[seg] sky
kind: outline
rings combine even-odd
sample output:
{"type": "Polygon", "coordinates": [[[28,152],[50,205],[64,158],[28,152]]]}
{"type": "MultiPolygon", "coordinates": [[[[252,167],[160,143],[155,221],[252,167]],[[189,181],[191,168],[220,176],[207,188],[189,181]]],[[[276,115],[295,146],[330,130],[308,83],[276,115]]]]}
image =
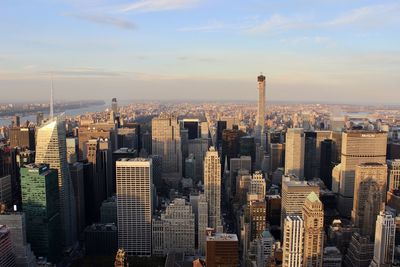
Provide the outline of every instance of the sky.
{"type": "Polygon", "coordinates": [[[53,76],[56,100],[107,99],[113,98],[136,100],[257,100],[257,76],[262,72],[267,78],[267,101],[359,103],[398,103],[400,94],[400,1],[324,0],[113,0],[0,0],[0,102],[15,101],[39,101],[48,99],[51,81],[53,76]]]}

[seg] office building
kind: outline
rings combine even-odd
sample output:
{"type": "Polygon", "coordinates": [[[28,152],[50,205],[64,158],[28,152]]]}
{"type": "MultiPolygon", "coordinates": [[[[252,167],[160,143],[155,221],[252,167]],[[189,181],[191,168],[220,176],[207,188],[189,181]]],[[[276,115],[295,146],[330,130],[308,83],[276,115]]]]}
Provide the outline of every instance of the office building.
{"type": "Polygon", "coordinates": [[[281,222],[281,196],[279,195],[267,195],[266,198],[266,222],[268,227],[270,227],[274,226],[279,227],[281,222]]]}
{"type": "Polygon", "coordinates": [[[386,164],[374,163],[365,163],[356,167],[355,175],[353,208],[352,215],[352,219],[356,227],[360,227],[362,235],[369,235],[371,239],[374,237],[375,225],[377,216],[384,206],[386,191],[387,169],[386,164]]]}
{"type": "Polygon", "coordinates": [[[369,240],[371,239],[367,236],[363,236],[356,232],[352,236],[348,250],[346,255],[344,258],[344,267],[368,267],[373,257],[374,251],[374,243],[369,240]]]}
{"type": "Polygon", "coordinates": [[[240,138],[239,143],[240,147],[239,148],[239,155],[244,156],[250,156],[254,164],[256,157],[256,147],[254,139],[254,137],[250,136],[244,136],[240,138]]]}
{"type": "Polygon", "coordinates": [[[104,200],[100,208],[100,222],[103,224],[107,224],[114,223],[116,226],[117,224],[117,198],[115,197],[111,197],[106,200],[104,200]]]}
{"type": "Polygon", "coordinates": [[[186,203],[185,199],[180,198],[176,198],[167,206],[166,211],[162,213],[160,218],[153,219],[153,254],[164,256],[171,252],[179,253],[183,253],[186,255],[195,255],[195,216],[192,210],[192,204],[186,203]]]}
{"type": "Polygon", "coordinates": [[[50,169],[48,165],[36,165],[32,164],[21,168],[22,207],[26,217],[26,223],[27,239],[30,244],[36,256],[46,257],[49,262],[58,263],[61,257],[62,243],[64,232],[62,232],[62,226],[60,206],[59,181],[56,170],[50,169]]]}
{"type": "Polygon", "coordinates": [[[0,225],[0,266],[9,267],[16,267],[16,263],[15,256],[13,252],[13,250],[10,231],[8,227],[5,225],[0,225]]]}
{"type": "Polygon", "coordinates": [[[317,185],[311,184],[305,181],[297,181],[292,178],[285,178],[284,176],[282,184],[282,191],[281,214],[281,225],[283,225],[284,219],[288,216],[302,216],[302,208],[303,204],[310,193],[314,192],[318,197],[320,189],[317,185]]]}
{"type": "Polygon", "coordinates": [[[388,176],[389,182],[388,191],[394,190],[396,189],[400,189],[400,159],[395,159],[397,160],[391,160],[387,161],[389,178],[388,176]]]}
{"type": "Polygon", "coordinates": [[[178,122],[176,118],[170,117],[162,117],[152,118],[152,154],[162,156],[162,168],[163,174],[166,174],[167,181],[174,185],[179,183],[182,172],[182,162],[181,139],[180,127],[178,122]]]}
{"type": "Polygon", "coordinates": [[[305,137],[304,130],[300,128],[289,128],[286,133],[285,154],[285,174],[293,174],[300,178],[304,178],[304,167],[305,145],[305,137]]]}
{"type": "Polygon", "coordinates": [[[257,200],[263,200],[265,199],[266,191],[266,182],[261,171],[256,171],[252,176],[252,178],[250,182],[249,193],[247,194],[254,195],[257,200]]]}
{"type": "Polygon", "coordinates": [[[394,216],[388,212],[381,211],[377,217],[376,224],[375,238],[374,251],[373,261],[371,262],[370,267],[387,267],[392,266],[393,261],[394,261],[396,225],[394,216]]]}
{"type": "Polygon", "coordinates": [[[94,224],[86,227],[84,232],[85,240],[85,249],[86,255],[114,255],[118,248],[118,238],[117,229],[116,225],[111,223],[112,224],[94,224]]]}
{"type": "Polygon", "coordinates": [[[188,138],[189,140],[196,139],[200,137],[200,123],[199,119],[183,119],[181,122],[182,128],[187,129],[188,131],[188,138]]]}
{"type": "Polygon", "coordinates": [[[10,142],[10,147],[13,148],[17,147],[31,150],[35,150],[35,128],[33,127],[12,127],[14,128],[10,128],[9,136],[10,142]]]}
{"type": "Polygon", "coordinates": [[[215,233],[217,234],[209,233],[206,240],[206,267],[231,267],[239,265],[239,244],[237,236],[233,234],[215,233]]]}
{"type": "Polygon", "coordinates": [[[222,139],[223,131],[227,129],[227,122],[225,121],[219,120],[217,121],[216,134],[216,144],[218,149],[220,149],[222,145],[222,139]]]}
{"type": "Polygon", "coordinates": [[[63,234],[63,245],[66,247],[73,245],[75,243],[77,235],[76,218],[75,200],[72,181],[70,175],[67,159],[66,146],[66,135],[64,121],[61,117],[51,119],[51,120],[37,130],[36,158],[35,163],[38,164],[48,164],[51,169],[57,170],[58,176],[60,206],[61,226],[61,230],[63,234]]]}
{"type": "Polygon", "coordinates": [[[345,131],[342,136],[341,159],[339,180],[339,199],[338,206],[340,215],[347,217],[351,217],[351,211],[353,207],[353,198],[356,166],[365,163],[373,162],[380,163],[386,163],[386,155],[387,133],[374,131],[373,132],[365,131],[357,131],[345,131]]]}
{"type": "Polygon", "coordinates": [[[195,181],[197,182],[203,180],[204,158],[208,150],[210,141],[209,139],[192,139],[188,141],[188,153],[193,155],[196,162],[196,177],[195,181]]]}
{"type": "Polygon", "coordinates": [[[11,206],[13,201],[12,190],[12,184],[11,175],[6,175],[2,177],[0,177],[0,202],[2,202],[8,206],[11,206]]]}
{"type": "MultiPolygon", "coordinates": [[[[80,162],[76,162],[69,165],[70,173],[74,191],[75,203],[77,225],[78,235],[84,231],[86,224],[85,196],[85,189],[84,164],[80,162]]],[[[89,196],[92,197],[92,195],[89,196]]]]}
{"type": "Polygon", "coordinates": [[[267,228],[266,225],[266,202],[264,198],[261,200],[250,201],[248,209],[249,209],[250,232],[250,241],[252,241],[259,237],[267,228]]]}
{"type": "Polygon", "coordinates": [[[29,243],[27,243],[25,214],[20,212],[2,212],[1,207],[0,208],[0,225],[5,225],[10,229],[11,239],[16,261],[16,266],[25,267],[36,267],[36,258],[32,251],[29,243]]]}
{"type": "Polygon", "coordinates": [[[282,267],[303,267],[303,255],[304,233],[304,222],[300,216],[287,216],[284,221],[283,240],[283,252],[282,267]]]}
{"type": "Polygon", "coordinates": [[[274,238],[269,231],[266,230],[261,233],[256,242],[257,242],[256,262],[257,266],[266,266],[269,259],[273,254],[274,250],[275,239],[274,238]]]}
{"type": "Polygon", "coordinates": [[[271,160],[270,166],[270,170],[271,172],[275,172],[278,168],[283,167],[284,159],[284,152],[285,148],[284,144],[278,143],[271,143],[270,146],[270,162],[271,160]]]}
{"type": "Polygon", "coordinates": [[[333,247],[329,246],[331,247],[326,247],[324,248],[323,259],[323,267],[342,267],[342,255],[340,251],[337,247],[333,247]]]}
{"type": "Polygon", "coordinates": [[[66,138],[67,157],[67,160],[69,164],[71,164],[75,163],[78,159],[78,138],[72,137],[74,138],[66,138]]]}
{"type": "Polygon", "coordinates": [[[206,154],[204,162],[204,177],[205,193],[208,204],[208,208],[209,210],[208,215],[209,223],[209,227],[216,229],[221,226],[221,166],[220,159],[217,152],[214,147],[210,147],[209,151],[206,154]]]}
{"type": "Polygon", "coordinates": [[[323,259],[324,237],[324,212],[323,205],[318,196],[315,192],[311,192],[307,197],[303,205],[302,216],[304,223],[304,233],[303,262],[304,266],[322,267],[323,259]]]}
{"type": "Polygon", "coordinates": [[[152,228],[151,224],[152,218],[152,209],[153,205],[152,194],[152,159],[137,158],[133,159],[121,159],[116,162],[117,196],[118,247],[124,249],[128,255],[149,256],[151,255],[152,228]]]}
{"type": "Polygon", "coordinates": [[[330,139],[326,139],[321,142],[320,147],[320,171],[319,176],[322,180],[329,190],[332,190],[332,180],[333,160],[334,160],[332,156],[333,154],[333,147],[334,145],[332,140],[330,139]]]}

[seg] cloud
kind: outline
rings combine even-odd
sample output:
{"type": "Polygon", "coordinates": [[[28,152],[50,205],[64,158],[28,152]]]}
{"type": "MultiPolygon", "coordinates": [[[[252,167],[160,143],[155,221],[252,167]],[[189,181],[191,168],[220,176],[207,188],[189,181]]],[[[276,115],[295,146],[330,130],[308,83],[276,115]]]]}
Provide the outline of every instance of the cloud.
{"type": "Polygon", "coordinates": [[[120,10],[123,12],[135,11],[150,12],[169,10],[175,10],[182,9],[191,8],[197,5],[199,1],[200,0],[139,0],[124,7],[120,10]]]}
{"type": "Polygon", "coordinates": [[[102,15],[84,14],[64,14],[67,16],[82,20],[83,20],[99,24],[110,25],[119,28],[128,30],[132,30],[136,28],[135,24],[129,21],[122,19],[119,18],[102,15]]]}
{"type": "Polygon", "coordinates": [[[293,29],[297,29],[310,27],[310,24],[306,22],[305,18],[295,17],[289,17],[283,16],[279,14],[274,14],[267,20],[253,26],[252,26],[245,30],[250,33],[266,33],[264,32],[277,33],[282,32],[293,29]]]}
{"type": "Polygon", "coordinates": [[[349,12],[331,20],[326,23],[326,25],[331,26],[343,26],[353,24],[358,24],[362,26],[379,26],[386,23],[391,21],[393,19],[398,19],[398,15],[400,11],[400,4],[380,4],[378,5],[371,5],[358,8],[354,9],[349,12]]]}
{"type": "Polygon", "coordinates": [[[120,76],[125,72],[111,71],[98,68],[88,67],[81,67],[79,68],[67,68],[62,70],[46,71],[41,73],[44,74],[50,74],[50,73],[58,76],[73,77],[91,76],[102,77],[120,76]]]}
{"type": "Polygon", "coordinates": [[[230,25],[227,24],[219,21],[211,21],[206,24],[206,25],[190,27],[184,27],[177,29],[177,31],[184,32],[215,32],[221,30],[228,29],[226,28],[231,28],[230,25]]]}

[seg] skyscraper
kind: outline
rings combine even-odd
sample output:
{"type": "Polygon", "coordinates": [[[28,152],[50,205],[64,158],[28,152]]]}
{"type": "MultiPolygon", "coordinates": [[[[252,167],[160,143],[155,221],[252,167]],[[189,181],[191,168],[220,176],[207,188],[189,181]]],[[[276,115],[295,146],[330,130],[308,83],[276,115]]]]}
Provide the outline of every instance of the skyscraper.
{"type": "Polygon", "coordinates": [[[323,205],[318,196],[318,195],[313,192],[311,192],[307,197],[303,205],[302,215],[304,222],[304,243],[303,262],[304,266],[317,267],[322,267],[323,258],[324,238],[324,214],[323,205]]]}
{"type": "Polygon", "coordinates": [[[112,98],[111,109],[115,116],[118,112],[118,105],[117,98],[112,98]]]}
{"type": "Polygon", "coordinates": [[[57,170],[58,174],[58,182],[60,199],[61,225],[63,236],[63,246],[72,246],[76,240],[77,235],[76,231],[77,227],[76,222],[76,218],[75,201],[73,187],[67,160],[66,143],[66,136],[64,120],[60,117],[56,117],[51,119],[44,125],[37,130],[36,158],[35,160],[36,164],[48,164],[51,169],[57,170]]]}
{"type": "Polygon", "coordinates": [[[303,267],[303,256],[304,234],[304,223],[303,219],[299,216],[287,216],[284,221],[283,242],[283,252],[282,267],[303,267]]]}
{"type": "Polygon", "coordinates": [[[264,128],[265,122],[265,118],[264,120],[265,112],[265,83],[266,77],[262,74],[257,77],[258,85],[258,90],[259,94],[258,99],[258,103],[257,116],[256,125],[261,126],[262,133],[264,128]]]}
{"type": "Polygon", "coordinates": [[[206,261],[207,267],[218,267],[239,266],[239,243],[236,234],[216,233],[218,234],[211,234],[207,236],[206,245],[206,261]]]}
{"type": "Polygon", "coordinates": [[[60,207],[59,180],[56,170],[49,169],[47,165],[36,165],[32,164],[21,168],[22,207],[26,215],[27,235],[28,242],[31,243],[32,249],[36,256],[47,257],[48,261],[57,264],[61,257],[61,240],[66,232],[60,232],[62,225],[60,218],[60,207]]]}
{"type": "Polygon", "coordinates": [[[285,151],[285,174],[293,174],[300,178],[304,178],[304,168],[305,146],[305,137],[304,130],[300,128],[291,128],[287,130],[286,138],[285,151]]]}
{"type": "Polygon", "coordinates": [[[374,251],[374,255],[373,260],[370,265],[372,267],[381,267],[392,266],[394,258],[395,238],[396,228],[395,219],[391,214],[387,212],[381,211],[377,217],[376,224],[375,238],[374,251]]]}
{"type": "Polygon", "coordinates": [[[288,216],[302,216],[302,205],[308,196],[311,192],[315,192],[318,197],[320,190],[318,186],[312,185],[305,181],[301,181],[291,180],[287,178],[282,180],[282,191],[281,214],[281,226],[284,222],[284,219],[288,216]]]}
{"type": "Polygon", "coordinates": [[[209,227],[216,229],[221,226],[221,166],[220,159],[217,152],[214,147],[210,147],[209,151],[206,154],[204,162],[204,175],[205,193],[207,200],[208,204],[209,216],[209,227]]]}
{"type": "MultiPolygon", "coordinates": [[[[179,183],[179,181],[179,179],[182,173],[182,157],[181,144],[180,127],[178,122],[176,118],[160,116],[152,119],[152,154],[162,156],[162,169],[163,173],[174,174],[178,177],[172,177],[178,180],[178,181],[170,181],[173,183],[179,183]]],[[[169,174],[168,177],[171,177],[169,174]]]]}
{"type": "Polygon", "coordinates": [[[360,227],[362,235],[369,235],[372,240],[374,236],[376,217],[384,206],[386,191],[387,169],[386,164],[374,163],[365,163],[356,167],[354,189],[354,197],[353,204],[352,219],[356,227],[360,227]]]}
{"type": "Polygon", "coordinates": [[[400,189],[400,159],[395,159],[397,160],[391,160],[387,161],[388,167],[389,177],[389,182],[388,191],[394,190],[396,189],[400,189]]]}
{"type": "Polygon", "coordinates": [[[134,159],[121,159],[116,162],[117,201],[118,238],[119,248],[123,248],[129,255],[150,256],[152,251],[151,241],[152,241],[152,159],[136,158],[134,159]]]}
{"type": "Polygon", "coordinates": [[[339,206],[338,204],[339,211],[342,216],[350,217],[353,206],[354,183],[355,179],[355,170],[357,166],[363,163],[373,162],[380,163],[386,163],[387,132],[369,131],[346,131],[342,135],[341,161],[339,174],[339,206]]]}

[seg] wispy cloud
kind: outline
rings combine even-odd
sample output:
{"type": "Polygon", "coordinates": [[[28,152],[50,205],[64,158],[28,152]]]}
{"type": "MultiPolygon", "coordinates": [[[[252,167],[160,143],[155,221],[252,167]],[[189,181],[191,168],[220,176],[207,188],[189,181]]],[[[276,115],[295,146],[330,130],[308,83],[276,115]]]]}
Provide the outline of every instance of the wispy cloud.
{"type": "Polygon", "coordinates": [[[215,21],[211,21],[204,25],[200,26],[186,27],[178,28],[177,31],[186,32],[214,32],[229,28],[231,26],[223,22],[214,20],[215,21]]]}
{"type": "Polygon", "coordinates": [[[116,71],[112,71],[99,68],[89,67],[81,67],[77,68],[66,68],[61,70],[57,70],[49,71],[42,72],[42,74],[47,74],[51,73],[55,75],[62,76],[70,77],[74,77],[91,76],[102,77],[119,76],[125,73],[125,72],[116,71]]]}
{"type": "Polygon", "coordinates": [[[147,12],[151,12],[169,10],[174,10],[190,8],[194,7],[198,4],[199,0],[140,0],[133,3],[129,4],[125,6],[120,10],[123,12],[136,11],[147,12]]]}
{"type": "Polygon", "coordinates": [[[122,29],[131,30],[135,29],[136,25],[130,21],[119,18],[103,15],[83,14],[64,14],[67,16],[82,20],[88,21],[94,23],[108,25],[122,29]]]}
{"type": "Polygon", "coordinates": [[[250,33],[263,33],[267,32],[272,33],[278,33],[283,32],[288,30],[304,28],[310,27],[310,23],[303,17],[289,17],[283,16],[279,14],[274,14],[268,19],[258,24],[248,28],[246,31],[250,33]]]}
{"type": "Polygon", "coordinates": [[[385,4],[371,5],[358,8],[352,10],[347,13],[337,17],[326,23],[326,25],[331,26],[343,26],[353,24],[357,24],[363,26],[379,26],[387,22],[391,22],[392,19],[399,19],[400,8],[400,4],[396,3],[394,4],[385,4]]]}

